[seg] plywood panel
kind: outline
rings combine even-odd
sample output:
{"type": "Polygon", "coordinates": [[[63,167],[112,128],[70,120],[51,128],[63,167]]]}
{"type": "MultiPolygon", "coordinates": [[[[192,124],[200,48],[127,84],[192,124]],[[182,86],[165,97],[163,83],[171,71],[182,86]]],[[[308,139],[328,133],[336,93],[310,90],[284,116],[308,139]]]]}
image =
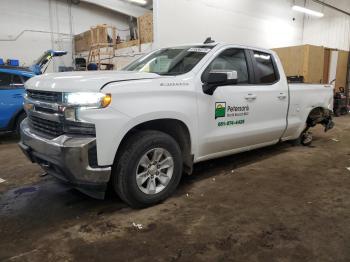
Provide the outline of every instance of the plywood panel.
{"type": "Polygon", "coordinates": [[[151,12],[148,13],[138,18],[139,32],[139,36],[141,44],[144,43],[154,42],[153,41],[153,13],[151,12]]]}
{"type": "Polygon", "coordinates": [[[330,82],[329,77],[330,64],[331,54],[331,50],[329,48],[325,48],[324,51],[324,62],[323,79],[323,83],[328,83],[330,82]]]}
{"type": "Polygon", "coordinates": [[[335,86],[336,90],[339,90],[340,87],[346,87],[346,82],[347,72],[348,66],[349,52],[345,51],[339,51],[338,54],[338,59],[336,77],[336,81],[335,86]]]}
{"type": "Polygon", "coordinates": [[[308,83],[323,83],[324,61],[324,47],[317,46],[307,45],[307,53],[308,57],[306,65],[305,63],[305,68],[307,68],[307,74],[303,77],[305,77],[305,82],[308,83]]]}
{"type": "Polygon", "coordinates": [[[285,72],[287,76],[300,76],[304,74],[303,70],[304,60],[304,54],[305,50],[304,46],[293,46],[295,47],[278,48],[273,50],[277,52],[277,53],[283,65],[285,72]]]}
{"type": "Polygon", "coordinates": [[[303,76],[305,83],[323,83],[324,61],[324,48],[316,46],[308,45],[303,45],[297,46],[290,47],[273,49],[276,51],[280,58],[287,76],[303,76]]]}

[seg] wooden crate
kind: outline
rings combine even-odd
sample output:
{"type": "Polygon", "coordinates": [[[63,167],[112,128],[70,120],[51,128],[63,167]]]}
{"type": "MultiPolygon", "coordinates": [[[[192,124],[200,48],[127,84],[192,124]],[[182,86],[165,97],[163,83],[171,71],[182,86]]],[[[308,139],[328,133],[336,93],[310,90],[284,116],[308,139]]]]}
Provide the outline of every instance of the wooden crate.
{"type": "Polygon", "coordinates": [[[305,83],[324,83],[324,62],[325,56],[324,47],[309,45],[304,45],[298,46],[272,49],[276,51],[283,65],[285,72],[287,76],[303,76],[305,83]]]}
{"type": "Polygon", "coordinates": [[[84,32],[80,34],[74,36],[74,42],[75,52],[77,53],[81,52],[88,51],[91,45],[91,35],[90,30],[85,32],[84,32]]]}
{"type": "Polygon", "coordinates": [[[75,52],[78,53],[86,51],[90,51],[91,47],[98,46],[105,46],[110,45],[112,46],[116,44],[116,29],[117,28],[103,24],[102,25],[98,25],[94,27],[91,27],[90,30],[74,36],[75,48],[75,52]]]}
{"type": "Polygon", "coordinates": [[[98,46],[102,46],[110,44],[108,40],[108,36],[112,39],[112,43],[114,47],[118,49],[133,46],[140,46],[141,44],[153,42],[153,12],[149,12],[144,15],[137,18],[138,32],[138,39],[124,42],[116,44],[116,39],[117,31],[115,27],[106,25],[105,24],[92,27],[87,31],[80,34],[74,36],[75,52],[78,53],[89,51],[91,47],[98,46]]]}

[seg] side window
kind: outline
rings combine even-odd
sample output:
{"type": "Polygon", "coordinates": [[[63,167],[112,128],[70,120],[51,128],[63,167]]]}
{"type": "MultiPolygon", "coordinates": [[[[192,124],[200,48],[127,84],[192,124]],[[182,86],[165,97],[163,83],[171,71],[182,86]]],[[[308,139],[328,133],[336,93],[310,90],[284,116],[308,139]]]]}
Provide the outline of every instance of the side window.
{"type": "Polygon", "coordinates": [[[0,73],[0,89],[6,89],[10,88],[11,78],[11,74],[4,73],[0,73]]]}
{"type": "Polygon", "coordinates": [[[14,88],[19,87],[23,87],[23,85],[24,85],[22,80],[20,76],[18,75],[12,75],[12,79],[11,86],[14,88]]]}
{"type": "Polygon", "coordinates": [[[256,79],[258,83],[267,84],[271,84],[277,81],[278,77],[275,71],[274,65],[272,60],[272,56],[270,54],[256,51],[254,51],[254,59],[256,63],[256,68],[255,72],[256,76],[256,79]]]}
{"type": "Polygon", "coordinates": [[[210,64],[203,74],[203,80],[206,79],[210,71],[215,70],[224,70],[237,71],[238,79],[238,84],[248,83],[249,79],[248,68],[244,50],[242,49],[231,48],[224,51],[217,56],[210,64]]]}

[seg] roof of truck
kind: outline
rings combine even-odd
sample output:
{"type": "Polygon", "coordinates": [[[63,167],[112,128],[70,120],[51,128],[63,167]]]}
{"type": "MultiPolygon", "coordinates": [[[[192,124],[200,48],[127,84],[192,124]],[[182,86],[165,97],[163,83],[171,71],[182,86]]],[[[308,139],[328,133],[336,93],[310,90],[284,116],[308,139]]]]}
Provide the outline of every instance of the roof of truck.
{"type": "Polygon", "coordinates": [[[211,48],[218,46],[218,47],[231,46],[229,45],[244,49],[249,49],[256,50],[269,53],[273,53],[273,51],[269,49],[253,46],[238,44],[222,42],[214,42],[212,43],[206,43],[208,44],[200,43],[190,43],[178,45],[172,47],[176,47],[195,46],[200,46],[204,47],[207,46],[211,48]]]}

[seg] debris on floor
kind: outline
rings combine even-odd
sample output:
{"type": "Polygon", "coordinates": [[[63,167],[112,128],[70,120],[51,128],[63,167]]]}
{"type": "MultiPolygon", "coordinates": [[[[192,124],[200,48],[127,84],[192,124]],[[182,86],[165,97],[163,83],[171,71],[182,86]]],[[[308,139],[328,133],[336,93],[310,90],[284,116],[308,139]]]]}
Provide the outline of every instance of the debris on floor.
{"type": "Polygon", "coordinates": [[[132,224],[133,228],[134,227],[138,229],[138,230],[142,230],[143,229],[143,225],[142,224],[138,224],[134,222],[132,224]]]}
{"type": "Polygon", "coordinates": [[[44,177],[48,175],[49,174],[45,172],[43,173],[42,173],[38,176],[40,177],[44,177]]]}
{"type": "Polygon", "coordinates": [[[335,142],[338,142],[341,141],[335,138],[330,139],[335,142]]]}
{"type": "Polygon", "coordinates": [[[1,178],[0,179],[0,183],[2,183],[6,181],[7,180],[5,180],[1,178]]]}
{"type": "Polygon", "coordinates": [[[350,167],[345,168],[349,171],[350,171],[350,167]]]}

